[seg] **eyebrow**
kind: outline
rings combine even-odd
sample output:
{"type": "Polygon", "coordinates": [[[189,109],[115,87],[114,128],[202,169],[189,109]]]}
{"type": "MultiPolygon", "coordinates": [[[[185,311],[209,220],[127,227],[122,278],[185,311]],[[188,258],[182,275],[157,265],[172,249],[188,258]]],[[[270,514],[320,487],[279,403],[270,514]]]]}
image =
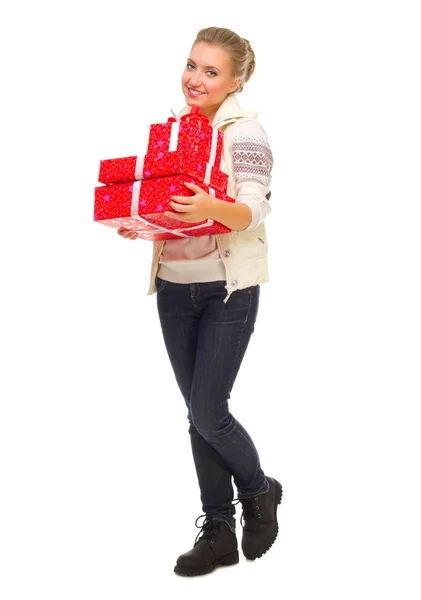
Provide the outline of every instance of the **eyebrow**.
{"type": "MultiPolygon", "coordinates": [[[[205,69],[209,69],[217,71],[219,71],[219,69],[213,66],[206,66],[205,69]]],[[[196,65],[195,61],[193,59],[189,58],[188,57],[187,62],[190,62],[196,65]]]]}

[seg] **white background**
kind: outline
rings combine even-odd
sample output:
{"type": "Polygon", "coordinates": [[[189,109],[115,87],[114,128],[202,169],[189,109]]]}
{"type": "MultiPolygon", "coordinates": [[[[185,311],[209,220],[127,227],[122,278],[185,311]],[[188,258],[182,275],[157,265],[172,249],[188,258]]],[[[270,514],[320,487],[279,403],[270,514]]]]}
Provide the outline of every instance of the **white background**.
{"type": "Polygon", "coordinates": [[[2,356],[0,440],[1,600],[183,598],[225,598],[222,588],[242,599],[267,595],[288,599],[421,598],[420,578],[420,385],[420,22],[413,1],[287,2],[266,2],[231,3],[86,2],[18,2],[2,13],[1,176],[2,356]],[[232,394],[231,410],[254,438],[265,473],[281,480],[285,497],[279,509],[280,535],[272,549],[260,560],[218,570],[204,578],[180,578],[172,572],[177,556],[191,548],[198,532],[193,522],[202,512],[188,435],[186,412],[163,345],[154,296],[147,297],[152,243],[123,240],[113,230],[93,222],[93,195],[101,159],[137,154],[144,125],[165,119],[184,105],[179,81],[197,30],[212,25],[231,28],[250,41],[257,57],[256,73],[238,98],[244,109],[257,109],[272,146],[275,162],[268,228],[271,282],[263,285],[257,327],[232,394]]]}

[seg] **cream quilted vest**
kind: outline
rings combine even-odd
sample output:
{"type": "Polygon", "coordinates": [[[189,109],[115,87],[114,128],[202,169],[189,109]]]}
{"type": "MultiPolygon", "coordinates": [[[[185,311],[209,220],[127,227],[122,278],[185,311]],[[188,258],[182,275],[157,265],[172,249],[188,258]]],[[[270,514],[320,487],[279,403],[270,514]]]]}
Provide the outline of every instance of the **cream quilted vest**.
{"type": "MultiPolygon", "coordinates": [[[[268,264],[268,247],[264,221],[256,229],[248,231],[232,231],[228,233],[215,235],[218,249],[226,271],[227,295],[223,302],[227,302],[231,294],[237,290],[269,281],[268,264]]],[[[245,111],[240,108],[235,94],[230,94],[218,109],[212,124],[216,128],[224,132],[224,139],[221,164],[221,170],[229,175],[228,195],[237,199],[237,193],[230,148],[235,128],[235,123],[242,118],[257,118],[257,113],[253,111],[245,111]]],[[[165,241],[155,241],[153,245],[152,260],[148,295],[156,294],[155,280],[159,265],[159,259],[164,247],[165,241]]],[[[189,112],[191,107],[187,106],[179,113],[179,117],[189,112]]]]}

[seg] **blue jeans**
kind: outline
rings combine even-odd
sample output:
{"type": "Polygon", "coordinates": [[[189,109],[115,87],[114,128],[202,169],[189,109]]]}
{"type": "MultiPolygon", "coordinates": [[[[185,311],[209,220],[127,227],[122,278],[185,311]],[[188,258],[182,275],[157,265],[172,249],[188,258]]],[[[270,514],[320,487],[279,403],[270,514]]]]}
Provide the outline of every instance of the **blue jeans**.
{"type": "MultiPolygon", "coordinates": [[[[202,507],[205,514],[224,520],[235,530],[232,477],[236,485],[238,494],[241,499],[268,492],[269,484],[261,468],[258,453],[249,434],[229,411],[228,400],[255,325],[258,310],[260,289],[258,285],[234,291],[226,304],[222,301],[226,296],[225,281],[183,284],[169,282],[157,277],[156,281],[158,310],[164,341],[177,383],[188,409],[187,415],[194,462],[201,494],[202,507]]],[[[249,398],[250,403],[256,400],[249,398]]]]}

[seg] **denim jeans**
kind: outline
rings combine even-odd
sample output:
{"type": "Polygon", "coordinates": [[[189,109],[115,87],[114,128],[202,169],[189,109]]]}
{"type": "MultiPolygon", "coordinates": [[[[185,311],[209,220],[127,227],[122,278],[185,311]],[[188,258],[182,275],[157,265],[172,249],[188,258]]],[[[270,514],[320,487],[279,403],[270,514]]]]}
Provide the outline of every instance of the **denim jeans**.
{"type": "Polygon", "coordinates": [[[157,305],[164,341],[177,383],[186,404],[193,458],[201,494],[202,507],[205,514],[226,521],[234,531],[235,527],[232,478],[236,484],[239,500],[269,491],[269,484],[260,465],[259,456],[251,437],[229,410],[228,402],[232,388],[253,331],[258,311],[260,290],[259,284],[233,292],[227,303],[222,302],[226,296],[225,281],[182,284],[170,282],[156,277],[157,305]]]}

